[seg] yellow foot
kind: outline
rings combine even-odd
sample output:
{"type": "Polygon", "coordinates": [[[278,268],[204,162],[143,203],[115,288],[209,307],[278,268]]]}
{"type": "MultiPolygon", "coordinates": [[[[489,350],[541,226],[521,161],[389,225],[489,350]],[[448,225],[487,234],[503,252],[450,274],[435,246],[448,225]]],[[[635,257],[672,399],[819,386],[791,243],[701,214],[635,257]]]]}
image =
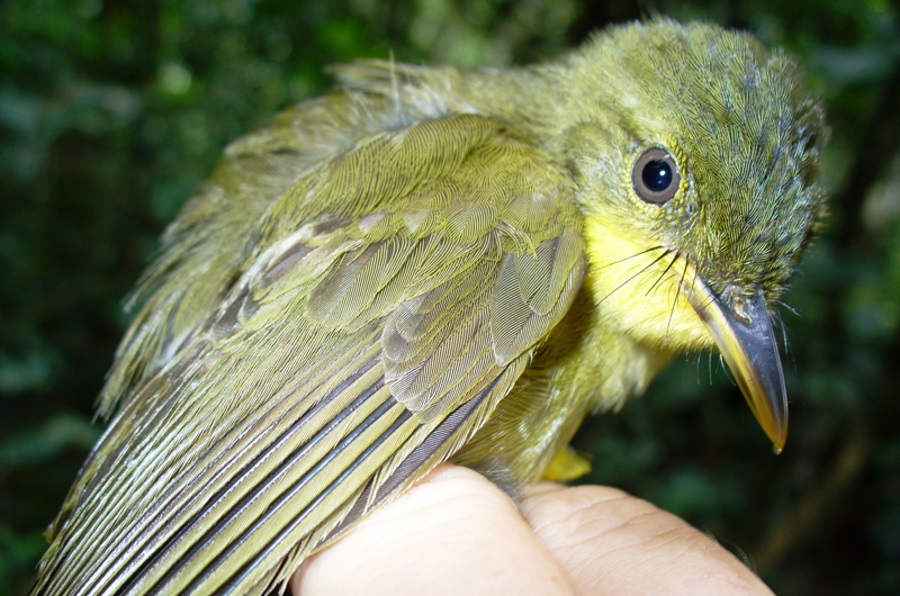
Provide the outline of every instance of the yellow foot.
{"type": "Polygon", "coordinates": [[[591,468],[590,461],[579,454],[568,445],[557,451],[543,474],[543,479],[556,482],[564,482],[576,479],[590,472],[591,468]]]}

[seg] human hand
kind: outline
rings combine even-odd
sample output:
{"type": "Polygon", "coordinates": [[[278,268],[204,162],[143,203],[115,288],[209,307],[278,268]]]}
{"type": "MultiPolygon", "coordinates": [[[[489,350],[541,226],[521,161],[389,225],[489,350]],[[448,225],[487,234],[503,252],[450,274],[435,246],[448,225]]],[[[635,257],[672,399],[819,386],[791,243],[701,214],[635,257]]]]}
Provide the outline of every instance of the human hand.
{"type": "Polygon", "coordinates": [[[730,553],[706,535],[675,516],[616,489],[595,486],[569,487],[545,482],[529,490],[518,508],[506,494],[474,471],[444,464],[392,503],[364,519],[351,534],[305,562],[290,581],[293,594],[604,594],[772,594],[762,581],[730,553]]]}

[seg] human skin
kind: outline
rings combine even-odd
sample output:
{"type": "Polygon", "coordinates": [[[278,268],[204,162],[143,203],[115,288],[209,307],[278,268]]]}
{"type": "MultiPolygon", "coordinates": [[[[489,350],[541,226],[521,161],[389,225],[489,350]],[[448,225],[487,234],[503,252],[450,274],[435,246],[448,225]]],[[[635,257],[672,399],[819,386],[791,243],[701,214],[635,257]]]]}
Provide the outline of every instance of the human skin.
{"type": "Polygon", "coordinates": [[[462,467],[442,465],[405,494],[365,519],[345,538],[306,561],[290,580],[293,594],[666,594],[772,594],[765,584],[736,558],[708,536],[677,517],[620,490],[597,486],[567,487],[546,482],[529,489],[517,506],[508,496],[478,473],[462,467]]]}

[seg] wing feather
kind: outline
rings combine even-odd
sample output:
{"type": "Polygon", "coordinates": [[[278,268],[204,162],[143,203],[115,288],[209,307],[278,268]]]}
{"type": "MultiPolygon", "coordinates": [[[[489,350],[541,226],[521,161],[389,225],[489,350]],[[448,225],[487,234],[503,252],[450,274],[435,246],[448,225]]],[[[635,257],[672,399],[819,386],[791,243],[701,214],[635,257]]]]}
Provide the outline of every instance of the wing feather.
{"type": "MultiPolygon", "coordinates": [[[[133,376],[135,386],[82,470],[55,525],[53,542],[41,566],[37,591],[50,594],[264,592],[283,585],[299,561],[350,529],[360,516],[401,491],[458,450],[481,427],[523,373],[533,351],[570,306],[583,275],[583,252],[575,208],[565,199],[567,180],[539,151],[508,138],[500,124],[484,117],[449,116],[374,135],[367,141],[328,158],[317,170],[307,157],[291,186],[280,156],[272,171],[287,185],[265,210],[257,209],[256,245],[230,257],[237,265],[202,319],[191,309],[190,321],[155,320],[152,313],[139,317],[137,325],[157,324],[179,334],[160,349],[157,331],[133,331],[123,355],[137,345],[152,345],[161,363],[118,361],[128,371],[112,377],[122,391],[133,376]],[[541,197],[542,221],[511,225],[520,215],[506,212],[524,196],[541,197]]],[[[160,290],[190,297],[190,276],[179,289],[176,269],[156,282],[160,290]]],[[[152,297],[165,316],[179,317],[176,300],[152,297]]],[[[196,265],[191,248],[180,245],[169,251],[185,252],[184,263],[196,265]]]]}

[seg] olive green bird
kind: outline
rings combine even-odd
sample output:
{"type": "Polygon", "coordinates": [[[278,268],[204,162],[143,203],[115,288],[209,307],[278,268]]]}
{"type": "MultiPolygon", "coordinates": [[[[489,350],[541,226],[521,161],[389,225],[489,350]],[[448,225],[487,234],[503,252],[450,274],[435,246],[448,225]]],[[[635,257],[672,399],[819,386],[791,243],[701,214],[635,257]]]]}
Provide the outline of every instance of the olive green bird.
{"type": "Polygon", "coordinates": [[[619,408],[678,353],[718,347],[769,439],[781,450],[787,435],[787,401],[771,314],[824,208],[818,165],[825,132],[821,107],[800,88],[798,67],[780,51],[768,51],[750,36],[714,26],[659,20],[612,28],[559,61],[527,68],[470,72],[370,61],[334,68],[341,90],[285,110],[267,127],[232,143],[211,179],[165,232],[162,252],[139,284],[137,315],[119,350],[99,407],[112,421],[82,469],[54,525],[35,591],[43,594],[182,593],[263,593],[282,588],[302,560],[350,531],[358,521],[448,459],[478,470],[512,493],[547,474],[559,479],[578,474],[582,463],[565,448],[586,414],[619,408]]]}

